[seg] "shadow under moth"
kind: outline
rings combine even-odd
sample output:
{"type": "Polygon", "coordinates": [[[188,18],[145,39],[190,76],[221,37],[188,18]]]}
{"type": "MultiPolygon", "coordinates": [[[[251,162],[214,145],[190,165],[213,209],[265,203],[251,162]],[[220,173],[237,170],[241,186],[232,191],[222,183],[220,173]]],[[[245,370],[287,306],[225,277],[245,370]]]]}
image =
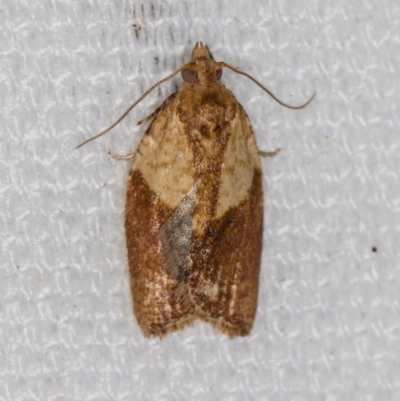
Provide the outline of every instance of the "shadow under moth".
{"type": "Polygon", "coordinates": [[[251,124],[244,110],[232,93],[220,81],[223,66],[249,78],[282,105],[294,109],[303,108],[311,102],[315,94],[304,104],[295,108],[283,103],[251,76],[223,62],[215,62],[208,48],[198,41],[193,49],[190,61],[154,85],[129,107],[123,115],[106,130],[82,143],[79,147],[111,130],[142,100],[154,89],[180,72],[184,82],[180,90],[169,96],[157,110],[138,124],[152,120],[135,153],[124,156],[111,155],[117,159],[133,159],[127,185],[125,225],[134,312],[140,327],[145,335],[162,337],[191,323],[199,317],[230,337],[247,335],[252,330],[257,304],[263,221],[263,196],[261,163],[251,124]]]}

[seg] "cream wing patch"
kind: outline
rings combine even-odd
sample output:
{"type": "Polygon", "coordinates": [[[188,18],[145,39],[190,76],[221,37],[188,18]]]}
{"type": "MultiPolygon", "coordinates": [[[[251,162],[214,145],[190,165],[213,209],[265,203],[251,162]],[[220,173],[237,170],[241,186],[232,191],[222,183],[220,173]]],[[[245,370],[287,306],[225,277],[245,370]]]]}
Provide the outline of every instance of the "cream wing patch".
{"type": "Polygon", "coordinates": [[[251,186],[255,169],[260,169],[261,167],[258,151],[251,125],[242,107],[239,105],[237,114],[232,129],[232,133],[225,150],[221,173],[221,183],[219,191],[219,199],[217,207],[216,218],[221,217],[229,208],[237,206],[245,199],[251,186]]]}
{"type": "Polygon", "coordinates": [[[193,156],[184,132],[184,128],[178,118],[175,107],[172,107],[167,115],[162,112],[158,115],[149,134],[144,136],[136,152],[132,170],[139,170],[142,174],[149,188],[167,205],[172,208],[176,208],[182,199],[194,186],[194,175],[193,156]],[[176,116],[174,119],[170,116],[176,116]]]}

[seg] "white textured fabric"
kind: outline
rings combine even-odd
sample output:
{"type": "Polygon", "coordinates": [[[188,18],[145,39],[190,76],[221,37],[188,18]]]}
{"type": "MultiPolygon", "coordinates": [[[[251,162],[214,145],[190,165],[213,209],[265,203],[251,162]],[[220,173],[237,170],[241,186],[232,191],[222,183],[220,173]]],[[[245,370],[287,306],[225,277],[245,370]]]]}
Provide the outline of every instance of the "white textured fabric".
{"type": "Polygon", "coordinates": [[[1,0],[0,75],[1,136],[0,145],[0,262],[0,401],[160,400],[393,401],[400,399],[400,137],[399,126],[400,4],[398,0],[338,2],[319,0],[291,2],[287,0],[119,1],[27,1],[1,0]],[[296,112],[281,107],[251,81],[226,69],[222,80],[248,112],[261,150],[283,149],[276,157],[264,159],[265,185],[265,225],[259,305],[254,329],[249,337],[232,340],[200,322],[160,341],[143,337],[134,319],[129,286],[123,223],[125,188],[130,162],[115,161],[106,153],[110,149],[121,154],[133,152],[145,130],[134,123],[148,115],[181,84],[178,76],[145,99],[120,125],[104,137],[76,151],[73,147],[108,126],[147,88],[188,60],[193,45],[198,39],[208,44],[217,60],[223,60],[255,76],[284,101],[299,105],[316,90],[318,95],[308,108],[296,112]]]}

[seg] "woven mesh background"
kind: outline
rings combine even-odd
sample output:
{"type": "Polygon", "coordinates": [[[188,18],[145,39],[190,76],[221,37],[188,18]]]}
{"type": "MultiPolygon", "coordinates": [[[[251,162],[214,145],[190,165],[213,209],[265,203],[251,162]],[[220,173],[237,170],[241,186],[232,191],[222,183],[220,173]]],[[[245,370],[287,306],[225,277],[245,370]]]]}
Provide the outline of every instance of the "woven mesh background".
{"type": "Polygon", "coordinates": [[[0,77],[0,400],[20,401],[43,400],[178,400],[373,401],[398,400],[400,392],[400,267],[399,98],[400,30],[400,4],[397,0],[333,2],[322,0],[292,2],[288,0],[118,1],[29,1],[0,0],[0,77]],[[225,71],[222,79],[249,114],[261,150],[283,149],[278,156],[262,160],[265,174],[265,228],[258,314],[250,337],[230,340],[202,322],[159,341],[144,339],[131,312],[123,222],[125,185],[131,163],[110,159],[108,149],[124,154],[134,151],[144,131],[134,123],[145,117],[181,84],[178,76],[151,94],[114,131],[76,151],[73,147],[111,124],[144,90],[188,60],[195,41],[207,43],[217,60],[223,60],[252,74],[284,101],[299,105],[316,89],[317,97],[309,107],[300,111],[285,110],[244,77],[225,71]]]}

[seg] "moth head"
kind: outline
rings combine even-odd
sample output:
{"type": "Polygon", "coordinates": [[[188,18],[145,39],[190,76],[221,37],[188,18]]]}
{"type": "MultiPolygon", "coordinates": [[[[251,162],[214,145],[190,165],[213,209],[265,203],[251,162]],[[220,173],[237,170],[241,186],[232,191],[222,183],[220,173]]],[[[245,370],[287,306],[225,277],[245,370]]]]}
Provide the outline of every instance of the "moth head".
{"type": "Polygon", "coordinates": [[[198,59],[204,58],[203,59],[213,60],[213,57],[207,45],[205,47],[201,41],[200,41],[195,44],[195,45],[192,51],[191,58],[192,62],[196,62],[197,58],[198,59]]]}
{"type": "Polygon", "coordinates": [[[191,57],[192,61],[185,66],[181,73],[184,81],[189,83],[196,82],[200,82],[220,80],[222,74],[222,70],[215,62],[213,57],[208,47],[203,45],[203,44],[200,40],[193,48],[191,57]]]}
{"type": "Polygon", "coordinates": [[[184,81],[188,83],[201,82],[213,81],[220,80],[222,73],[222,68],[208,68],[204,66],[200,66],[200,68],[194,68],[193,66],[189,66],[192,68],[184,68],[181,72],[182,77],[184,81]]]}

